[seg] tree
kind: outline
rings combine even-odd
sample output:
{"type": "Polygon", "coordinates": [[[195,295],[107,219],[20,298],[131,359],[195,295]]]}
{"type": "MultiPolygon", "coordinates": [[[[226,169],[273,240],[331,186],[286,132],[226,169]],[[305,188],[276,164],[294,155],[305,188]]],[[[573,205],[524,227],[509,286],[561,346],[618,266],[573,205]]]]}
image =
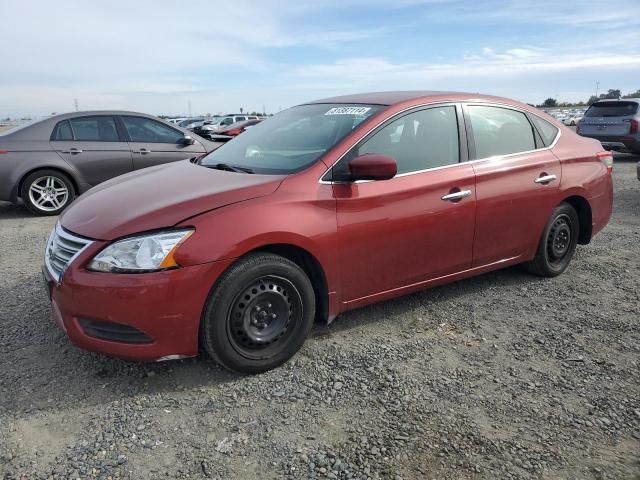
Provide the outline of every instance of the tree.
{"type": "Polygon", "coordinates": [[[623,96],[622,98],[640,98],[640,89],[639,89],[634,92],[623,96]]]}
{"type": "Polygon", "coordinates": [[[621,97],[621,91],[618,89],[609,89],[607,93],[605,94],[601,94],[600,97],[602,99],[617,99],[621,97]]]}
{"type": "Polygon", "coordinates": [[[545,107],[555,107],[557,106],[557,102],[556,99],[550,98],[549,98],[544,101],[542,106],[545,107]]]}

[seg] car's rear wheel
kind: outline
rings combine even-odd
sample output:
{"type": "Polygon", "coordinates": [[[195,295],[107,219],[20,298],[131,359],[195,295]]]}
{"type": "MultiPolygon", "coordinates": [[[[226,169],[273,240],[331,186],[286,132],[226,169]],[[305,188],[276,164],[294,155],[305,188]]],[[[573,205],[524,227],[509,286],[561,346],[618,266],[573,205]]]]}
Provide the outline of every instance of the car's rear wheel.
{"type": "Polygon", "coordinates": [[[221,277],[214,287],[208,298],[203,315],[200,332],[200,341],[206,352],[226,368],[241,373],[259,373],[279,366],[292,357],[302,346],[312,326],[315,313],[315,294],[309,278],[297,264],[283,257],[268,253],[253,253],[233,264],[221,277]]]}
{"type": "Polygon", "coordinates": [[[579,218],[574,208],[566,203],[561,203],[554,210],[545,228],[537,250],[536,255],[532,261],[524,265],[527,270],[539,276],[552,277],[559,275],[567,268],[574,254],[579,233],[579,218]]]}
{"type": "Polygon", "coordinates": [[[28,175],[22,183],[20,194],[25,205],[28,210],[38,215],[56,215],[63,211],[71,202],[75,196],[75,191],[71,180],[64,174],[55,170],[39,170],[28,175]]]}

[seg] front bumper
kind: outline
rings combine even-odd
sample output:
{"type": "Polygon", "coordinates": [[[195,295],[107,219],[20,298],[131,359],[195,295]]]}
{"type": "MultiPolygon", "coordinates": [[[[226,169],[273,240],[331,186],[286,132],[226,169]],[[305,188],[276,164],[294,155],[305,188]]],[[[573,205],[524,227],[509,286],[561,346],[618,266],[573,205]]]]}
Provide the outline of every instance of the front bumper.
{"type": "Polygon", "coordinates": [[[89,256],[86,251],[67,268],[61,283],[56,282],[45,267],[43,273],[51,301],[53,317],[74,344],[83,349],[130,360],[155,361],[170,358],[190,357],[198,354],[198,335],[201,316],[209,291],[221,273],[231,264],[232,260],[209,263],[160,272],[137,274],[118,274],[91,272],[79,266],[84,264],[89,256]],[[95,324],[115,327],[116,331],[125,330],[142,332],[150,341],[141,342],[117,341],[94,337],[96,330],[86,326],[95,324]]]}

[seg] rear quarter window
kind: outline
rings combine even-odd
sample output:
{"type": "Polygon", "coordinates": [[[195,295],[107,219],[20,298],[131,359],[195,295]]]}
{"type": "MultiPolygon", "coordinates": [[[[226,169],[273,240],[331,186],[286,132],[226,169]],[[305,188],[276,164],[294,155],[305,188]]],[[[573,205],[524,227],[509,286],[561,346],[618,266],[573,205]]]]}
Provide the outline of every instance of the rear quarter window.
{"type": "Polygon", "coordinates": [[[55,141],[68,141],[73,140],[73,134],[70,125],[68,121],[63,121],[58,123],[55,128],[52,134],[51,139],[55,141]]]}
{"type": "Polygon", "coordinates": [[[534,115],[530,115],[531,119],[543,140],[544,146],[550,146],[554,141],[558,133],[559,129],[555,126],[539,117],[534,115]]]}

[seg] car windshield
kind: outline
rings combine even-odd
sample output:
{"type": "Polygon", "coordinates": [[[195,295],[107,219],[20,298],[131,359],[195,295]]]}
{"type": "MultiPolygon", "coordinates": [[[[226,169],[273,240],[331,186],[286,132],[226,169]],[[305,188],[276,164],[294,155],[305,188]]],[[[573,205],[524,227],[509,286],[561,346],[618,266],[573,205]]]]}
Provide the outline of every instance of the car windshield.
{"type": "Polygon", "coordinates": [[[638,103],[629,101],[620,101],[618,102],[610,102],[594,103],[588,110],[585,115],[585,117],[611,117],[635,115],[638,110],[638,103]]]}
{"type": "Polygon", "coordinates": [[[384,107],[378,105],[313,104],[293,107],[257,124],[234,139],[203,158],[199,164],[205,166],[228,165],[264,174],[287,174],[300,171],[314,163],[327,151],[341,140],[361,123],[384,107]]]}

